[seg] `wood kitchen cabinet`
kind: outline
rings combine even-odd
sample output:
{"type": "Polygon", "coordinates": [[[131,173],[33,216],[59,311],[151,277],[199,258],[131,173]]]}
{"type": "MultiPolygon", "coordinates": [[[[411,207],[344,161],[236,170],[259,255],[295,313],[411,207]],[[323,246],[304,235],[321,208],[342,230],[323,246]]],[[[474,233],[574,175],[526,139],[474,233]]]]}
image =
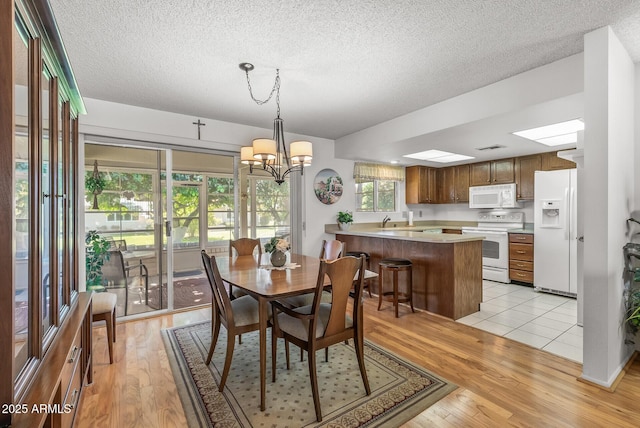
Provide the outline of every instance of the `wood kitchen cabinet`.
{"type": "Polygon", "coordinates": [[[478,186],[494,184],[506,184],[515,182],[514,163],[514,158],[508,158],[491,161],[482,162],[470,164],[469,181],[469,186],[478,186]]]}
{"type": "Polygon", "coordinates": [[[549,152],[541,154],[542,162],[541,166],[541,170],[547,171],[576,168],[576,164],[571,161],[557,157],[557,151],[555,152],[549,152]]]}
{"type": "Polygon", "coordinates": [[[455,172],[454,177],[454,197],[456,203],[465,202],[469,202],[470,170],[470,164],[460,165],[453,167],[455,172]]]}
{"type": "Polygon", "coordinates": [[[411,166],[406,168],[406,195],[405,200],[407,204],[437,203],[436,180],[436,169],[423,166],[411,166]]]}
{"type": "Polygon", "coordinates": [[[519,157],[515,159],[515,171],[516,193],[516,198],[519,200],[534,200],[534,193],[535,171],[539,171],[542,170],[542,156],[538,154],[529,156],[519,157]]]}
{"type": "Polygon", "coordinates": [[[533,241],[534,236],[532,234],[514,233],[509,233],[509,276],[511,280],[533,284],[533,275],[534,261],[533,256],[534,252],[533,241]]]}
{"type": "Polygon", "coordinates": [[[469,174],[470,164],[462,165],[438,169],[436,176],[438,203],[443,203],[447,204],[451,203],[468,202],[469,184],[469,174]]]}

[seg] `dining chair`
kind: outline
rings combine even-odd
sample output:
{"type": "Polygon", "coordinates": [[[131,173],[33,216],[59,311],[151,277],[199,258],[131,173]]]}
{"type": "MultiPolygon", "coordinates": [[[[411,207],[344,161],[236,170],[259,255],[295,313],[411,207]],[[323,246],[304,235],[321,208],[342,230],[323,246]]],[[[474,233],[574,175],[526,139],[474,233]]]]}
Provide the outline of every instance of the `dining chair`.
{"type": "MultiPolygon", "coordinates": [[[[253,255],[257,246],[258,261],[260,260],[262,255],[262,247],[259,239],[243,238],[229,241],[229,255],[231,258],[234,254],[234,249],[237,256],[249,255],[253,255]]],[[[239,289],[234,290],[230,284],[228,284],[230,297],[233,299],[239,297],[241,297],[247,293],[239,289]]]]}
{"type": "MultiPolygon", "coordinates": [[[[371,395],[364,361],[363,346],[362,309],[362,299],[364,272],[364,259],[347,256],[332,261],[321,260],[313,301],[311,305],[292,309],[276,301],[272,301],[273,315],[272,364],[272,379],[275,383],[276,372],[277,338],[285,338],[285,343],[290,342],[307,351],[311,385],[317,421],[321,422],[322,416],[319,398],[316,368],[316,351],[352,338],[360,371],[366,394],[371,395]],[[326,274],[332,283],[332,303],[321,302],[326,274]],[[356,274],[358,275],[355,286],[355,298],[349,315],[348,307],[349,293],[353,286],[356,274]]],[[[287,370],[289,367],[288,346],[286,346],[287,370]]]]}
{"type": "Polygon", "coordinates": [[[103,285],[106,289],[112,289],[125,288],[125,296],[124,315],[127,315],[129,287],[136,281],[139,288],[142,288],[140,284],[144,280],[145,298],[146,305],[149,303],[149,286],[148,269],[141,261],[139,264],[125,265],[123,254],[121,250],[110,250],[106,259],[101,269],[103,285]],[[131,272],[136,272],[136,275],[132,275],[131,272]]]}
{"type": "Polygon", "coordinates": [[[319,259],[333,260],[337,259],[345,255],[346,251],[346,243],[338,240],[323,240],[319,259]]]}
{"type": "MultiPolygon", "coordinates": [[[[259,330],[259,309],[257,300],[248,295],[231,300],[219,272],[214,256],[210,256],[202,249],[201,256],[213,295],[212,304],[212,339],[205,365],[210,364],[217,342],[221,324],[227,329],[227,343],[224,367],[218,390],[223,391],[230,370],[235,344],[235,337],[241,334],[259,330]]],[[[271,317],[271,308],[269,307],[269,317],[271,317]]]]}

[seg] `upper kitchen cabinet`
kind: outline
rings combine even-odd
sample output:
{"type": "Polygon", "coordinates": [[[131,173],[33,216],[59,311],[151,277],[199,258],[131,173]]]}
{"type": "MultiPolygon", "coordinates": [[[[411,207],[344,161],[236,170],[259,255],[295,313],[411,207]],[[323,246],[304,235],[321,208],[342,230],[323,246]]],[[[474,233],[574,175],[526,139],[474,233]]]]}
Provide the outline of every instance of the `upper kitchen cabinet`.
{"type": "Polygon", "coordinates": [[[423,166],[411,166],[406,168],[406,204],[436,203],[437,194],[436,193],[436,169],[423,166]]]}
{"type": "Polygon", "coordinates": [[[436,175],[437,177],[438,203],[451,203],[468,202],[469,176],[470,164],[442,168],[438,170],[436,175]]]}
{"type": "Polygon", "coordinates": [[[541,170],[546,171],[556,170],[569,169],[576,168],[576,164],[571,161],[557,157],[557,152],[548,152],[542,154],[542,161],[541,170]]]}
{"type": "Polygon", "coordinates": [[[515,182],[514,165],[514,158],[509,158],[507,159],[503,159],[470,164],[470,178],[469,186],[478,186],[494,184],[506,184],[515,182]]]}
{"type": "Polygon", "coordinates": [[[515,159],[515,171],[516,193],[516,198],[519,200],[534,200],[534,191],[535,171],[541,170],[542,166],[542,155],[537,154],[529,156],[519,157],[515,159]]]}

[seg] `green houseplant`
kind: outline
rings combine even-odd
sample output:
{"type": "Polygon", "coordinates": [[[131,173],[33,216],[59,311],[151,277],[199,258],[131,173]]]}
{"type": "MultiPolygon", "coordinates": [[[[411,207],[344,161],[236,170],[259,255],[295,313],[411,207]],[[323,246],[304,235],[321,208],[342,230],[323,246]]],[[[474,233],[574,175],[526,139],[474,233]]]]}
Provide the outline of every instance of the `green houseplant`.
{"type": "Polygon", "coordinates": [[[100,235],[94,230],[87,232],[85,239],[86,249],[86,281],[87,289],[102,287],[102,267],[109,258],[109,250],[111,246],[110,242],[105,238],[100,235]]]}
{"type": "Polygon", "coordinates": [[[92,209],[99,209],[98,205],[97,196],[102,193],[102,192],[106,186],[106,180],[98,174],[94,173],[93,175],[88,175],[85,179],[85,186],[86,190],[93,194],[94,199],[92,209]]]}
{"type": "Polygon", "coordinates": [[[340,230],[348,230],[353,221],[353,216],[351,212],[349,211],[339,211],[337,217],[337,219],[340,230]]]}

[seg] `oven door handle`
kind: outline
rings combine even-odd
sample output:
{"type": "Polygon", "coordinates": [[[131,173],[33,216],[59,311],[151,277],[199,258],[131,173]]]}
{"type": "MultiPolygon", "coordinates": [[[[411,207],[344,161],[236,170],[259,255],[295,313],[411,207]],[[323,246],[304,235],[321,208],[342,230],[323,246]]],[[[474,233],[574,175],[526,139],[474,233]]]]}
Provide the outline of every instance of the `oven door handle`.
{"type": "Polygon", "coordinates": [[[464,233],[483,235],[508,235],[508,232],[496,231],[472,230],[474,231],[468,230],[462,230],[463,235],[464,233]]]}

